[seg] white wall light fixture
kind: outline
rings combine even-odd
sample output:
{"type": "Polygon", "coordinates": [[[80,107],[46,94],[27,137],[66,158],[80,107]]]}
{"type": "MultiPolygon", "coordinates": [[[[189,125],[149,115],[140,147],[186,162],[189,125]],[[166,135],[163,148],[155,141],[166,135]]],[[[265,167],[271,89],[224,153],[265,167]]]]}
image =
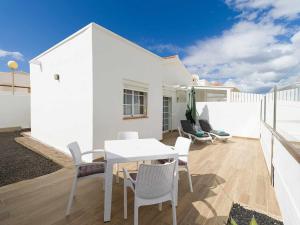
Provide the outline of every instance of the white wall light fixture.
{"type": "Polygon", "coordinates": [[[58,74],[54,74],[54,80],[55,80],[59,81],[60,79],[60,75],[58,74]]]}

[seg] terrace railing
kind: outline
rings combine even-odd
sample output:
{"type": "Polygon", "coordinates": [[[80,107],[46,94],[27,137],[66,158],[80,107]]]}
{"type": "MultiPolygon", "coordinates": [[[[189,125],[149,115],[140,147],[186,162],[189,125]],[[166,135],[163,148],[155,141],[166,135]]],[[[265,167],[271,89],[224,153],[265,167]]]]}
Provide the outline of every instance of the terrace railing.
{"type": "Polygon", "coordinates": [[[236,92],[231,92],[230,97],[230,102],[243,102],[247,103],[254,102],[260,102],[264,95],[260,94],[252,93],[236,92]]]}
{"type": "Polygon", "coordinates": [[[278,91],[275,87],[273,91],[265,95],[261,101],[261,127],[260,136],[261,144],[265,159],[269,172],[271,182],[275,189],[278,201],[283,215],[284,223],[288,225],[296,224],[300,224],[300,194],[299,190],[300,186],[300,107],[299,88],[295,88],[278,91]]]}

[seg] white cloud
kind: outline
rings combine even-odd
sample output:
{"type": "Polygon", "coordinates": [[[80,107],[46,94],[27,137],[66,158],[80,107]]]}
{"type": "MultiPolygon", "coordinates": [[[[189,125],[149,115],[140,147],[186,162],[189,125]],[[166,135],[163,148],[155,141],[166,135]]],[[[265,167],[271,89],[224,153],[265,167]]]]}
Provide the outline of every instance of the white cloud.
{"type": "Polygon", "coordinates": [[[0,49],[0,58],[5,57],[9,57],[13,58],[17,60],[23,60],[23,55],[19,52],[13,52],[7,51],[0,49]]]}
{"type": "Polygon", "coordinates": [[[245,16],[247,16],[253,13],[253,10],[257,11],[255,12],[260,12],[265,11],[265,13],[263,13],[263,17],[270,17],[273,19],[278,19],[283,18],[291,20],[300,17],[300,1],[298,0],[225,0],[226,3],[230,6],[240,11],[242,11],[245,16]]]}
{"type": "Polygon", "coordinates": [[[212,80],[219,80],[224,81],[228,84],[234,85],[245,91],[265,91],[277,84],[284,84],[292,81],[300,76],[300,31],[299,27],[290,27],[288,23],[300,14],[300,0],[295,1],[289,0],[280,1],[274,0],[228,0],[225,2],[241,12],[239,21],[230,29],[225,31],[219,36],[204,40],[200,40],[185,49],[186,56],[183,60],[187,67],[194,73],[198,73],[200,77],[212,80]],[[286,1],[290,2],[294,8],[290,9],[288,4],[282,3],[286,1]],[[285,17],[285,22],[276,20],[285,17]]]}

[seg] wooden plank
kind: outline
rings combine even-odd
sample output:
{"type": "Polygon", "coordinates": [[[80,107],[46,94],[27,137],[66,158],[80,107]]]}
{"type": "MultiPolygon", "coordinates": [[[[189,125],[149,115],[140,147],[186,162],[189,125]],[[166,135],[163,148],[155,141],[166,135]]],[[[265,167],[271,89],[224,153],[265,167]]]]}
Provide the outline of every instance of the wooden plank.
{"type": "MultiPolygon", "coordinates": [[[[190,157],[190,163],[194,192],[190,194],[185,171],[180,172],[179,189],[179,198],[177,210],[177,216],[178,224],[186,225],[199,224],[211,225],[222,224],[226,221],[233,202],[237,202],[280,219],[280,213],[274,192],[267,175],[267,170],[258,140],[233,138],[226,143],[218,142],[212,144],[196,143],[191,146],[190,157]]],[[[73,169],[64,168],[52,174],[6,186],[0,188],[0,224],[11,225],[41,225],[60,225],[103,224],[103,200],[102,179],[93,179],[83,180],[79,183],[77,194],[69,217],[64,216],[73,175],[73,169]]],[[[123,220],[123,181],[118,184],[114,184],[113,188],[112,211],[112,220],[109,224],[119,224],[126,225],[133,224],[133,195],[129,190],[128,201],[128,220],[123,220]]],[[[143,225],[172,224],[172,216],[170,204],[164,202],[163,211],[159,211],[157,205],[141,207],[139,213],[139,224],[143,225]]],[[[178,132],[164,134],[163,142],[167,144],[174,144],[178,132]]],[[[136,168],[136,163],[121,165],[133,170],[136,168]]]]}

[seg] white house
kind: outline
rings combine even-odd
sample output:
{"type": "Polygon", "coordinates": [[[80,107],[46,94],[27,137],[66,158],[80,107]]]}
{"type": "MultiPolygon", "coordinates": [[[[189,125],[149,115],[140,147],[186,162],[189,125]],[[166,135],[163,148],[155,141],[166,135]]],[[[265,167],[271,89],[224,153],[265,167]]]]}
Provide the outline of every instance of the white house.
{"type": "Polygon", "coordinates": [[[196,100],[198,102],[230,102],[232,93],[236,93],[240,91],[235,87],[231,86],[227,86],[222,83],[214,81],[210,82],[204,79],[199,79],[199,75],[193,74],[192,77],[192,81],[194,88],[195,86],[196,100]]]}
{"type": "Polygon", "coordinates": [[[108,30],[94,23],[91,23],[77,32],[41,54],[30,61],[31,87],[31,135],[40,141],[66,152],[66,145],[70,142],[75,140],[79,142],[82,148],[86,151],[96,148],[103,148],[104,140],[115,139],[118,132],[125,130],[137,130],[142,138],[152,137],[162,139],[163,121],[163,107],[164,109],[164,130],[176,129],[179,118],[184,117],[185,99],[180,91],[176,91],[177,87],[190,85],[192,81],[191,75],[183,65],[177,56],[162,58],[108,30]]]}

